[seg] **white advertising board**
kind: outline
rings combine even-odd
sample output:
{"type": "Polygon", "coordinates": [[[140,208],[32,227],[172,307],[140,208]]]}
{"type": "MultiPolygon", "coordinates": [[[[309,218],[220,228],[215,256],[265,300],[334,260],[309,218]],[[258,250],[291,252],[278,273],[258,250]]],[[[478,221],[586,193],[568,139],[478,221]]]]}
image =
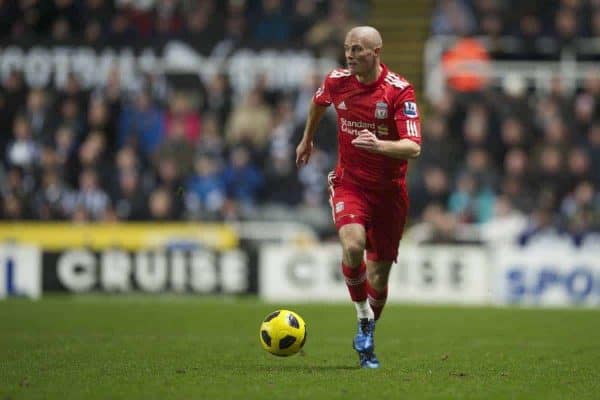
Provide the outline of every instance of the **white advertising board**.
{"type": "Polygon", "coordinates": [[[41,296],[42,288],[41,254],[40,249],[32,246],[19,246],[7,244],[5,245],[0,245],[0,299],[10,296],[21,296],[33,298],[38,298],[41,296]]]}
{"type": "Polygon", "coordinates": [[[600,305],[600,248],[589,247],[579,249],[569,246],[533,246],[524,248],[510,247],[496,250],[499,257],[496,257],[495,273],[493,277],[495,301],[500,304],[516,304],[542,306],[596,306],[600,305]]]}
{"type": "MultiPolygon", "coordinates": [[[[485,304],[490,300],[490,263],[486,250],[479,246],[422,246],[416,247],[402,246],[400,252],[399,263],[393,266],[390,274],[389,293],[388,301],[430,303],[485,304]]],[[[259,295],[267,301],[345,301],[349,298],[340,268],[341,250],[338,244],[309,247],[279,246],[266,246],[262,248],[259,263],[259,295]]]]}

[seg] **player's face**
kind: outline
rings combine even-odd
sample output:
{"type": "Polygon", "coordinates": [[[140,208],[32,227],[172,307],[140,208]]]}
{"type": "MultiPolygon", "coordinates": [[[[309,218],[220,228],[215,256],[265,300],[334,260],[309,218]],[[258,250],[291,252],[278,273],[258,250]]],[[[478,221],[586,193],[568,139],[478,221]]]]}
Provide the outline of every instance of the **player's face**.
{"type": "Polygon", "coordinates": [[[361,41],[353,37],[347,37],[344,46],[346,60],[349,71],[353,74],[357,74],[361,75],[366,73],[375,67],[376,55],[375,51],[366,47],[361,41]]]}

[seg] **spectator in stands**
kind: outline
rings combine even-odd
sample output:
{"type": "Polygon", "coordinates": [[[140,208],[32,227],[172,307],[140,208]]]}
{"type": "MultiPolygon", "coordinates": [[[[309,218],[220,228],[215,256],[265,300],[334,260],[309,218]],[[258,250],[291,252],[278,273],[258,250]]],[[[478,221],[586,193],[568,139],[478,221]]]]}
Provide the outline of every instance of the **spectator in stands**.
{"type": "Polygon", "coordinates": [[[108,37],[109,41],[118,45],[125,45],[131,43],[136,39],[137,33],[130,22],[127,14],[123,12],[115,13],[111,19],[108,37]]]}
{"type": "MultiPolygon", "coordinates": [[[[234,12],[226,16],[225,23],[225,29],[223,38],[217,45],[215,49],[215,54],[224,57],[230,53],[233,49],[247,40],[246,33],[247,35],[247,24],[244,15],[234,12]]],[[[236,2],[230,2],[231,4],[236,2]]]]}
{"type": "Polygon", "coordinates": [[[297,0],[295,4],[294,12],[291,19],[291,32],[290,39],[297,45],[303,45],[305,37],[307,33],[315,24],[318,20],[317,6],[317,2],[313,0],[297,0]]]}
{"type": "Polygon", "coordinates": [[[30,169],[35,165],[39,152],[39,146],[33,137],[30,124],[24,116],[20,115],[15,118],[13,125],[13,140],[8,143],[7,150],[7,161],[12,165],[18,166],[26,169],[30,169]]]}
{"type": "Polygon", "coordinates": [[[443,168],[451,174],[454,173],[457,167],[457,163],[460,158],[461,151],[455,138],[450,137],[446,120],[438,114],[434,114],[424,120],[423,136],[427,138],[429,145],[424,147],[419,158],[419,164],[426,168],[430,166],[439,166],[443,168]]]}
{"type": "Polygon", "coordinates": [[[298,176],[298,171],[295,167],[293,153],[293,148],[288,145],[281,142],[273,142],[270,148],[269,156],[265,163],[265,167],[264,171],[265,177],[261,199],[267,205],[277,204],[289,206],[297,206],[302,200],[302,188],[298,176]]]}
{"type": "Polygon", "coordinates": [[[66,97],[60,105],[60,109],[58,119],[54,124],[59,126],[64,125],[69,126],[74,133],[77,141],[79,141],[83,138],[85,131],[84,119],[81,112],[81,104],[75,97],[66,97]]]}
{"type": "Polygon", "coordinates": [[[83,36],[85,44],[91,46],[95,46],[99,45],[104,38],[104,30],[102,24],[99,19],[91,19],[85,23],[83,30],[83,36]]]}
{"type": "Polygon", "coordinates": [[[154,169],[155,172],[153,178],[151,186],[153,188],[161,188],[168,191],[170,196],[170,203],[172,206],[172,212],[174,217],[179,218],[183,215],[184,205],[184,200],[183,193],[185,181],[185,176],[181,175],[179,167],[179,161],[168,156],[158,157],[157,158],[154,169]]]}
{"type": "Polygon", "coordinates": [[[520,119],[510,116],[502,121],[500,125],[500,143],[499,143],[490,149],[495,153],[494,157],[497,164],[499,165],[505,161],[507,153],[516,148],[526,150],[532,147],[530,143],[531,139],[525,132],[525,129],[520,119]]]}
{"type": "Polygon", "coordinates": [[[240,145],[233,148],[230,153],[229,162],[223,172],[223,177],[226,187],[228,198],[234,200],[238,205],[243,215],[254,210],[258,197],[260,191],[264,182],[264,178],[262,173],[252,161],[250,149],[240,145]]]}
{"type": "Polygon", "coordinates": [[[569,188],[570,188],[584,181],[588,181],[593,182],[593,172],[591,168],[592,164],[588,151],[582,147],[575,147],[568,151],[566,165],[567,163],[567,170],[566,172],[568,176],[567,182],[569,182],[569,188]]]}
{"type": "Polygon", "coordinates": [[[490,243],[494,243],[496,246],[516,244],[516,237],[526,229],[527,223],[527,217],[520,211],[514,207],[508,197],[504,196],[499,196],[495,202],[493,217],[481,225],[481,235],[482,239],[490,243]]]}
{"type": "Polygon", "coordinates": [[[118,121],[116,115],[111,115],[107,103],[100,97],[92,97],[89,103],[87,114],[87,131],[101,132],[104,136],[105,143],[109,152],[113,152],[117,147],[117,127],[118,121]]]}
{"type": "Polygon", "coordinates": [[[107,149],[105,135],[102,131],[91,131],[79,147],[77,163],[72,172],[76,176],[72,176],[70,181],[73,183],[77,181],[78,172],[86,169],[95,171],[99,186],[106,188],[111,181],[114,171],[107,149]]]}
{"type": "Polygon", "coordinates": [[[311,156],[311,162],[303,167],[299,173],[299,179],[303,186],[303,200],[302,205],[311,208],[316,208],[321,204],[328,199],[328,194],[326,190],[326,185],[323,185],[327,178],[327,174],[333,167],[334,163],[332,157],[318,147],[314,147],[311,156]]]}
{"type": "Polygon", "coordinates": [[[119,220],[141,220],[148,217],[147,208],[147,201],[148,195],[142,186],[138,172],[134,169],[120,169],[118,173],[118,185],[113,191],[111,196],[112,204],[114,204],[116,214],[119,220]]]}
{"type": "Polygon", "coordinates": [[[285,44],[290,41],[292,30],[290,15],[290,10],[286,9],[281,0],[261,0],[260,5],[251,15],[251,24],[253,27],[253,39],[256,43],[275,44],[285,44]]]}
{"type": "Polygon", "coordinates": [[[440,206],[444,206],[448,203],[449,195],[449,179],[446,171],[437,164],[431,164],[424,167],[423,176],[417,183],[412,183],[410,192],[412,200],[410,210],[411,218],[418,219],[423,213],[426,207],[431,204],[436,204],[440,206]]]}
{"type": "Polygon", "coordinates": [[[188,181],[186,185],[188,195],[186,199],[186,207],[191,216],[198,218],[213,220],[219,217],[225,201],[226,195],[226,185],[222,175],[221,161],[212,154],[200,154],[195,161],[195,174],[188,181]]]}
{"type": "Polygon", "coordinates": [[[11,123],[13,115],[9,115],[7,109],[9,108],[6,102],[6,98],[3,92],[0,87],[0,155],[5,155],[6,150],[6,146],[11,137],[10,133],[12,128],[11,123]]]}
{"type": "Polygon", "coordinates": [[[457,180],[456,188],[450,195],[448,205],[449,211],[457,217],[460,222],[465,223],[483,223],[489,221],[492,216],[494,201],[494,195],[490,188],[478,184],[476,177],[467,172],[460,175],[457,180]]]}
{"type": "Polygon", "coordinates": [[[24,220],[29,218],[25,203],[12,193],[9,193],[2,198],[2,217],[7,220],[24,220]]]}
{"type": "Polygon", "coordinates": [[[203,118],[202,131],[200,138],[197,144],[197,149],[202,152],[213,154],[220,157],[225,153],[225,142],[216,116],[211,113],[206,113],[203,118]]]}
{"type": "Polygon", "coordinates": [[[351,17],[347,8],[347,3],[343,1],[335,1],[330,3],[330,7],[327,19],[323,19],[313,25],[311,29],[306,33],[305,41],[308,46],[318,49],[322,49],[325,47],[337,45],[344,42],[346,33],[357,23],[351,17]]]}
{"type": "Polygon", "coordinates": [[[0,1],[0,37],[5,37],[9,36],[12,30],[14,24],[18,21],[19,13],[18,7],[16,2],[6,1],[0,1]]]}
{"type": "Polygon", "coordinates": [[[482,91],[489,82],[485,73],[489,68],[489,64],[490,56],[488,50],[483,46],[481,42],[473,38],[464,37],[457,40],[453,47],[447,50],[442,57],[442,66],[448,82],[449,87],[461,93],[473,93],[482,91]]]}
{"type": "Polygon", "coordinates": [[[575,97],[573,115],[574,113],[574,119],[573,124],[575,129],[573,134],[577,139],[584,135],[584,134],[591,124],[594,119],[596,113],[596,109],[600,106],[596,103],[600,102],[591,94],[586,92],[582,92],[575,97]]]}
{"type": "Polygon", "coordinates": [[[217,119],[219,130],[224,128],[232,110],[232,89],[230,85],[228,75],[221,73],[216,73],[208,85],[207,97],[205,106],[207,110],[215,115],[217,119]]]}
{"type": "Polygon", "coordinates": [[[76,220],[86,219],[101,220],[109,206],[109,198],[105,191],[101,188],[99,181],[97,172],[93,169],[83,169],[79,176],[79,186],[78,190],[70,194],[65,201],[65,207],[68,214],[73,216],[72,218],[76,220]]]}
{"type": "Polygon", "coordinates": [[[201,121],[199,113],[192,108],[189,96],[183,93],[175,93],[169,102],[169,109],[165,119],[165,126],[167,137],[174,135],[179,135],[183,132],[183,138],[187,141],[189,145],[194,146],[197,142],[200,136],[201,128],[201,121]],[[182,129],[182,132],[177,131],[182,129]]]}
{"type": "Polygon", "coordinates": [[[94,21],[104,22],[104,23],[108,22],[115,11],[113,1],[109,0],[85,0],[83,6],[83,10],[82,15],[86,18],[93,18],[94,21]]]}
{"type": "Polygon", "coordinates": [[[487,191],[493,192],[496,187],[497,187],[499,179],[496,167],[492,162],[488,151],[482,147],[477,147],[469,150],[466,154],[465,158],[464,169],[473,175],[481,189],[487,191]]]}
{"type": "Polygon", "coordinates": [[[431,29],[433,34],[438,35],[464,35],[473,33],[476,27],[475,17],[471,8],[465,0],[439,0],[433,12],[431,23],[431,29]]]}
{"type": "Polygon", "coordinates": [[[51,121],[49,105],[47,99],[47,95],[45,91],[41,89],[33,89],[28,92],[26,106],[22,113],[29,123],[33,138],[42,143],[48,143],[50,138],[51,121]]]}
{"type": "Polygon", "coordinates": [[[463,132],[464,144],[467,149],[478,147],[483,147],[490,144],[491,140],[489,137],[490,127],[490,117],[488,111],[484,105],[475,103],[471,103],[468,108],[463,125],[463,132]]]}
{"type": "Polygon", "coordinates": [[[529,170],[529,158],[527,153],[522,148],[514,147],[507,152],[504,158],[503,166],[505,177],[508,177],[516,179],[526,185],[530,185],[529,170]]]}
{"type": "Polygon", "coordinates": [[[74,158],[76,151],[76,136],[72,128],[68,125],[63,125],[56,130],[53,143],[55,147],[58,166],[63,177],[73,168],[74,158]]]}
{"type": "Polygon", "coordinates": [[[2,182],[0,182],[0,192],[3,198],[11,198],[5,206],[9,205],[9,216],[16,219],[18,215],[23,218],[28,218],[32,215],[27,205],[31,204],[32,193],[34,189],[32,176],[21,168],[13,166],[7,169],[5,176],[2,182]]]}
{"type": "Polygon", "coordinates": [[[66,218],[66,214],[64,208],[64,203],[69,195],[69,189],[55,169],[45,169],[41,179],[41,188],[37,191],[33,201],[33,210],[35,210],[35,215],[36,219],[45,220],[61,220],[66,218]]]}
{"type": "Polygon", "coordinates": [[[230,146],[242,143],[248,143],[253,145],[253,151],[260,151],[265,149],[268,140],[268,136],[271,126],[271,111],[262,98],[262,93],[257,90],[251,90],[246,96],[242,104],[241,104],[233,110],[229,118],[226,129],[226,140],[230,146]]]}
{"type": "Polygon", "coordinates": [[[548,207],[553,208],[557,206],[556,202],[568,187],[564,167],[564,161],[562,152],[555,147],[547,145],[540,150],[535,168],[533,172],[535,178],[534,183],[538,196],[547,196],[548,207]]]}
{"type": "Polygon", "coordinates": [[[597,8],[594,8],[590,16],[590,23],[589,21],[590,29],[590,35],[591,37],[596,38],[600,37],[600,7],[595,7],[597,8]]]}
{"type": "Polygon", "coordinates": [[[559,46],[563,47],[571,45],[579,33],[578,28],[577,15],[575,10],[567,7],[563,7],[558,9],[555,15],[555,29],[553,33],[558,42],[559,46]]]}
{"type": "Polygon", "coordinates": [[[194,153],[194,143],[190,141],[189,137],[186,132],[185,122],[180,119],[174,119],[169,125],[167,132],[167,138],[162,142],[157,151],[158,159],[167,159],[177,160],[178,175],[183,176],[188,173],[192,168],[194,153]]]}
{"type": "Polygon", "coordinates": [[[172,195],[168,189],[160,187],[151,192],[149,197],[148,204],[149,213],[148,217],[152,220],[157,221],[172,221],[178,219],[178,213],[174,204],[172,195]]]}
{"type": "MultiPolygon", "coordinates": [[[[22,73],[14,70],[7,75],[2,83],[4,88],[3,99],[5,104],[3,110],[5,113],[2,120],[3,125],[2,126],[3,133],[8,133],[13,127],[13,119],[14,117],[25,102],[27,94],[27,90],[24,82],[22,73]]],[[[2,134],[0,137],[4,138],[10,135],[2,134]]]]}
{"type": "Polygon", "coordinates": [[[224,19],[222,15],[215,10],[216,7],[213,1],[206,1],[201,3],[185,14],[185,25],[181,36],[197,50],[202,53],[209,53],[224,35],[224,19]]]}
{"type": "Polygon", "coordinates": [[[596,186],[600,188],[600,121],[596,121],[592,125],[588,131],[587,135],[587,139],[585,143],[589,146],[590,157],[592,166],[590,167],[593,172],[593,176],[596,186]]]}
{"type": "Polygon", "coordinates": [[[119,127],[119,145],[132,144],[140,150],[144,157],[151,159],[163,139],[165,121],[164,114],[161,109],[154,105],[149,93],[145,90],[141,90],[134,97],[133,104],[129,104],[124,107],[120,116],[119,127]]]}

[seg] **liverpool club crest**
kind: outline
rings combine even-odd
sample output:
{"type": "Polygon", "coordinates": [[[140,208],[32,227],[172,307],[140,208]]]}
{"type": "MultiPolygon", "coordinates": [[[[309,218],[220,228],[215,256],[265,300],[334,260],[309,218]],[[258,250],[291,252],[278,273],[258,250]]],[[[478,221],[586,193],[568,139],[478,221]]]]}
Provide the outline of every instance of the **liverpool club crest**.
{"type": "Polygon", "coordinates": [[[387,103],[383,102],[378,102],[376,103],[375,114],[375,118],[380,119],[386,119],[388,116],[388,107],[387,103]]]}

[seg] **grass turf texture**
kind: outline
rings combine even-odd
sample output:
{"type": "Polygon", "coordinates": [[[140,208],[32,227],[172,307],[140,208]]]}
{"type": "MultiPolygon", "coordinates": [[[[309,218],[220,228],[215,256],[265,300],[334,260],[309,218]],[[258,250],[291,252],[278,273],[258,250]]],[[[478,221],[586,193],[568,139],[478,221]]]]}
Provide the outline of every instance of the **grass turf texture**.
{"type": "Polygon", "coordinates": [[[381,398],[434,399],[569,399],[599,398],[600,392],[600,355],[596,338],[600,327],[600,310],[541,310],[397,306],[388,306],[377,328],[377,353],[382,363],[381,370],[360,370],[351,343],[355,328],[353,305],[267,305],[252,299],[239,300],[189,297],[119,297],[85,296],[46,298],[38,302],[12,300],[0,302],[0,400],[19,399],[363,399],[381,398]],[[279,306],[295,310],[305,318],[309,330],[304,354],[283,359],[272,356],[263,351],[258,341],[258,327],[263,317],[279,306]]]}

